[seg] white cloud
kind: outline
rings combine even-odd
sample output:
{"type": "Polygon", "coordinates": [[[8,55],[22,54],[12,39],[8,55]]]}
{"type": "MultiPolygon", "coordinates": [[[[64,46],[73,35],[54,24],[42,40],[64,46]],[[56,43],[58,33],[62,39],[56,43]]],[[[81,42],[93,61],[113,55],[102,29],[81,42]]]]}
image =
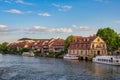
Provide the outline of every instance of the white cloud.
{"type": "Polygon", "coordinates": [[[3,12],[7,12],[15,14],[25,14],[21,11],[16,9],[9,9],[11,10],[6,10],[3,12]]]}
{"type": "Polygon", "coordinates": [[[20,29],[16,28],[11,28],[6,25],[0,24],[0,33],[12,33],[10,32],[20,31],[20,29]]]}
{"type": "Polygon", "coordinates": [[[19,3],[23,4],[26,3],[22,0],[16,0],[16,3],[19,3]]]}
{"type": "Polygon", "coordinates": [[[7,3],[11,3],[13,1],[11,0],[0,0],[1,1],[7,3]]]}
{"type": "Polygon", "coordinates": [[[5,29],[9,26],[5,25],[0,24],[0,30],[1,30],[5,29]]]}
{"type": "Polygon", "coordinates": [[[72,25],[73,28],[77,30],[90,30],[91,28],[87,26],[82,26],[72,25]]]}
{"type": "Polygon", "coordinates": [[[52,5],[55,7],[60,7],[60,5],[58,4],[53,3],[52,5]]]}
{"type": "Polygon", "coordinates": [[[28,5],[34,5],[31,3],[26,2],[23,0],[0,0],[1,2],[10,3],[15,3],[28,5]]]}
{"type": "Polygon", "coordinates": [[[70,28],[52,28],[41,26],[34,26],[30,28],[11,28],[6,25],[2,25],[1,23],[0,28],[0,33],[6,33],[13,32],[18,31],[16,32],[20,31],[24,31],[27,32],[25,31],[38,32],[57,32],[64,33],[68,33],[72,32],[72,29],[70,28]]]}
{"type": "Polygon", "coordinates": [[[31,28],[29,28],[25,30],[31,31],[35,31],[48,32],[61,32],[68,33],[72,32],[72,29],[70,28],[51,28],[40,26],[34,26],[31,28]]]}
{"type": "Polygon", "coordinates": [[[62,7],[58,10],[61,11],[66,11],[71,9],[72,7],[73,6],[65,5],[64,6],[60,6],[62,7]]]}
{"type": "Polygon", "coordinates": [[[0,33],[3,33],[9,31],[9,29],[7,25],[0,24],[0,33]]]}
{"type": "Polygon", "coordinates": [[[41,30],[46,30],[46,27],[39,26],[35,26],[31,28],[28,28],[28,30],[40,31],[41,30]]]}
{"type": "Polygon", "coordinates": [[[61,32],[68,33],[72,32],[72,29],[70,28],[59,28],[55,29],[57,32],[61,32]]]}
{"type": "Polygon", "coordinates": [[[52,5],[57,8],[58,8],[59,11],[67,11],[72,9],[72,6],[68,5],[62,5],[64,6],[57,4],[53,3],[52,5]]]}
{"type": "Polygon", "coordinates": [[[16,3],[28,5],[32,5],[34,4],[26,2],[23,0],[16,0],[16,3]]]}
{"type": "Polygon", "coordinates": [[[47,13],[38,13],[39,16],[51,16],[51,14],[47,13]]]}

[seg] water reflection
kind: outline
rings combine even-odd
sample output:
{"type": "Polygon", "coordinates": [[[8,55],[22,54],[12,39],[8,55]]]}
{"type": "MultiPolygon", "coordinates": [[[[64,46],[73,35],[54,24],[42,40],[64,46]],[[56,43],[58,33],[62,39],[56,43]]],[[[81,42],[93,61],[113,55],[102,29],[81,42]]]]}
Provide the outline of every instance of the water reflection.
{"type": "Polygon", "coordinates": [[[2,54],[0,54],[0,63],[2,60],[2,54]]]}
{"type": "Polygon", "coordinates": [[[100,64],[94,63],[93,66],[92,71],[94,72],[92,73],[99,77],[104,78],[110,79],[111,80],[119,80],[120,79],[120,76],[119,79],[118,79],[118,75],[120,75],[120,66],[114,66],[110,65],[100,64]]]}
{"type": "Polygon", "coordinates": [[[13,55],[4,55],[0,56],[0,80],[120,80],[120,67],[118,66],[114,66],[99,64],[94,63],[90,62],[80,61],[74,60],[70,60],[56,59],[52,58],[34,57],[25,57],[13,55]]]}

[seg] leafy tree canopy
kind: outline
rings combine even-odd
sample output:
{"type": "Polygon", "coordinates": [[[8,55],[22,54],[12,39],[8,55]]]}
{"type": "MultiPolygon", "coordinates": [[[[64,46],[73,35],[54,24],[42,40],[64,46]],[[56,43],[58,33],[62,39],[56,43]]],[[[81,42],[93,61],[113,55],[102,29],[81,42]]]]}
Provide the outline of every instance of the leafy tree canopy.
{"type": "Polygon", "coordinates": [[[68,46],[69,48],[70,43],[74,41],[75,39],[76,38],[72,35],[71,35],[67,37],[65,41],[65,50],[67,50],[68,46]]]}
{"type": "Polygon", "coordinates": [[[117,33],[118,32],[116,32],[112,29],[108,27],[106,28],[102,28],[98,29],[97,34],[97,36],[100,36],[106,43],[109,51],[113,51],[119,48],[120,46],[120,38],[117,33]]]}
{"type": "Polygon", "coordinates": [[[9,43],[6,42],[2,42],[4,43],[0,44],[0,52],[3,53],[7,53],[8,49],[7,48],[7,44],[9,43]]]}

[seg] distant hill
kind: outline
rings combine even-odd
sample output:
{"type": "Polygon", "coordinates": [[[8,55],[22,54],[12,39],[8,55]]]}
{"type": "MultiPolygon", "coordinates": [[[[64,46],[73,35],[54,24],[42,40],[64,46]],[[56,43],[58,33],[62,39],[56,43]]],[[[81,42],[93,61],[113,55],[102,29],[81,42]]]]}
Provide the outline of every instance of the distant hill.
{"type": "Polygon", "coordinates": [[[21,38],[23,39],[19,39],[18,41],[25,40],[33,40],[29,38],[21,38]]]}
{"type": "Polygon", "coordinates": [[[19,41],[30,40],[39,41],[37,40],[42,41],[48,41],[52,39],[53,39],[55,38],[47,39],[36,39],[26,38],[22,38],[17,41],[19,41]]]}

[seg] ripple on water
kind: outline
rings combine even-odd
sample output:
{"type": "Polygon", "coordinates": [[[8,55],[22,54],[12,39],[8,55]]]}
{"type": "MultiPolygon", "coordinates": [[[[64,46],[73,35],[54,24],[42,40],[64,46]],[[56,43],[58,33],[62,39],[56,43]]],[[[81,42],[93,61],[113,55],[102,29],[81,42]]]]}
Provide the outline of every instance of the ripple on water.
{"type": "Polygon", "coordinates": [[[57,59],[50,58],[32,57],[28,57],[26,58],[21,56],[7,55],[2,55],[0,58],[0,80],[120,80],[120,67],[112,66],[108,65],[96,64],[90,62],[78,61],[67,60],[57,59]]]}

